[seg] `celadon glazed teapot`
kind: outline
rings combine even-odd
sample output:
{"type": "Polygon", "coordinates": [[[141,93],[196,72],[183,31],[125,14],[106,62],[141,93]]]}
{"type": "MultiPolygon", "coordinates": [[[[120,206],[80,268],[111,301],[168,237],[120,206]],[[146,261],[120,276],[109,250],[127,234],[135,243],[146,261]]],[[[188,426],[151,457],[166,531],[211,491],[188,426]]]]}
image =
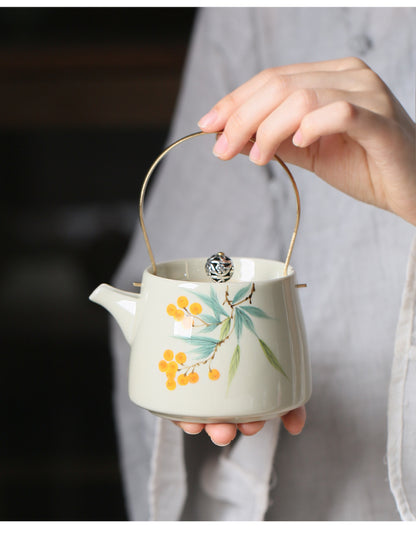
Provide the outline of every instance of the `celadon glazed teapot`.
{"type": "Polygon", "coordinates": [[[144,270],[139,294],[120,290],[103,283],[90,295],[89,299],[103,306],[114,316],[131,348],[129,371],[129,396],[133,402],[155,414],[169,419],[193,422],[248,422],[273,418],[306,403],[311,396],[311,373],[302,314],[298,297],[294,270],[289,263],[299,224],[300,202],[296,184],[287,166],[275,156],[291,180],[298,201],[295,228],[285,262],[245,257],[228,258],[222,251],[207,258],[187,258],[156,264],[143,220],[143,200],[150,177],[161,159],[178,144],[205,133],[197,132],[183,138],[169,146],[152,164],[143,183],[140,199],[140,223],[152,264],[144,270]]]}

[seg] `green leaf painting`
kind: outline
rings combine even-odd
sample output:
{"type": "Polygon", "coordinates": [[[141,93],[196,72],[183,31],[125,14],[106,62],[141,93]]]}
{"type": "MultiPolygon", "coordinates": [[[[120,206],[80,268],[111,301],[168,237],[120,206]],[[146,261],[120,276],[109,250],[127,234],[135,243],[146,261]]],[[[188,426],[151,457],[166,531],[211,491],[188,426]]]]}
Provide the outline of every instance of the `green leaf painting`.
{"type": "Polygon", "coordinates": [[[215,317],[216,321],[220,321],[221,316],[228,316],[224,309],[219,302],[216,293],[211,286],[209,296],[195,292],[190,292],[199,298],[203,302],[208,306],[215,317]]]}
{"type": "Polygon", "coordinates": [[[216,322],[217,318],[212,315],[204,314],[199,314],[199,316],[202,320],[206,322],[207,323],[212,324],[216,323],[214,324],[218,325],[220,321],[216,322]]]}
{"type": "Polygon", "coordinates": [[[246,312],[241,308],[240,308],[239,312],[240,312],[242,320],[244,326],[250,330],[255,336],[256,334],[254,324],[252,320],[246,312]]]}
{"type": "Polygon", "coordinates": [[[234,351],[230,364],[228,378],[228,385],[227,392],[238,368],[240,361],[240,347],[237,343],[237,345],[234,351]]]}
{"type": "Polygon", "coordinates": [[[243,328],[243,320],[240,308],[236,307],[238,308],[235,308],[235,313],[234,317],[235,321],[235,329],[237,340],[238,344],[239,343],[241,336],[243,328]]]}
{"type": "Polygon", "coordinates": [[[218,299],[217,295],[212,286],[210,288],[210,298],[212,302],[212,310],[217,318],[218,319],[222,316],[228,317],[228,315],[223,308],[219,302],[218,299]]]}
{"type": "Polygon", "coordinates": [[[178,338],[194,347],[190,351],[190,353],[196,353],[203,358],[209,357],[216,348],[219,342],[219,341],[215,339],[202,336],[195,336],[190,338],[182,337],[178,338]]]}
{"type": "Polygon", "coordinates": [[[173,320],[183,323],[181,328],[187,332],[191,332],[190,336],[185,337],[176,335],[174,339],[179,339],[189,346],[188,354],[180,352],[175,355],[171,349],[166,349],[163,356],[164,360],[159,361],[159,370],[167,375],[166,387],[173,392],[177,385],[181,386],[198,383],[201,365],[208,365],[208,378],[213,381],[217,381],[221,376],[220,371],[214,367],[215,360],[221,353],[221,347],[231,342],[234,337],[237,342],[228,366],[227,392],[237,373],[242,355],[240,343],[244,331],[257,338],[263,353],[267,360],[273,368],[287,378],[288,377],[277,357],[264,340],[259,337],[256,331],[257,321],[268,320],[276,320],[271,317],[260,308],[252,304],[253,296],[255,292],[255,284],[251,283],[238,289],[233,296],[228,285],[225,289],[224,299],[219,299],[215,290],[210,286],[209,295],[192,291],[188,291],[199,301],[190,303],[187,297],[183,295],[178,296],[177,305],[171,303],[167,306],[166,310],[173,320]],[[205,335],[215,331],[214,337],[205,335]]]}
{"type": "Polygon", "coordinates": [[[232,301],[232,304],[235,305],[249,293],[251,288],[251,284],[248,285],[240,289],[235,295],[232,301]]]}
{"type": "Polygon", "coordinates": [[[223,323],[220,333],[220,337],[219,340],[222,341],[227,337],[230,331],[231,322],[231,318],[229,317],[227,317],[223,323]]]}
{"type": "Polygon", "coordinates": [[[288,378],[276,357],[272,351],[268,346],[262,339],[258,338],[258,340],[263,351],[266,357],[273,367],[283,374],[286,378],[288,378]]]}
{"type": "Polygon", "coordinates": [[[267,315],[264,311],[257,307],[250,305],[248,306],[241,306],[242,311],[243,310],[253,317],[269,319],[271,319],[271,317],[267,315]]]}
{"type": "Polygon", "coordinates": [[[200,331],[200,333],[209,333],[213,331],[218,327],[220,323],[214,322],[210,324],[207,325],[209,326],[203,327],[200,331]]]}

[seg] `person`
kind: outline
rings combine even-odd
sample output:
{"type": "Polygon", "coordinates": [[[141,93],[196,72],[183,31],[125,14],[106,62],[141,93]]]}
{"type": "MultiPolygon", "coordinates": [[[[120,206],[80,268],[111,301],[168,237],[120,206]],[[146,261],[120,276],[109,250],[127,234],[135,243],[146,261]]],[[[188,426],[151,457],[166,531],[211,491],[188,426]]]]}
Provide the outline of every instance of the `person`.
{"type": "MultiPolygon", "coordinates": [[[[112,328],[115,381],[115,409],[128,515],[135,520],[393,520],[416,518],[416,465],[413,454],[416,443],[415,355],[413,313],[416,301],[416,242],[412,244],[416,219],[416,179],[414,105],[415,8],[207,8],[198,13],[170,138],[174,140],[195,130],[195,121],[204,132],[219,132],[211,155],[213,139],[194,140],[191,148],[179,147],[159,172],[146,203],[145,215],[157,261],[192,255],[208,256],[220,249],[231,255],[283,258],[293,223],[290,185],[280,175],[278,166],[271,161],[275,153],[294,166],[302,201],[302,223],[291,263],[308,287],[300,292],[312,364],[314,391],[306,411],[301,407],[281,419],[288,432],[281,431],[278,420],[240,425],[177,423],[157,418],[129,402],[127,391],[128,348],[116,326],[112,328]],[[254,133],[255,144],[248,143],[254,133]]],[[[139,228],[113,281],[120,287],[128,288],[149,262],[139,228]]]]}

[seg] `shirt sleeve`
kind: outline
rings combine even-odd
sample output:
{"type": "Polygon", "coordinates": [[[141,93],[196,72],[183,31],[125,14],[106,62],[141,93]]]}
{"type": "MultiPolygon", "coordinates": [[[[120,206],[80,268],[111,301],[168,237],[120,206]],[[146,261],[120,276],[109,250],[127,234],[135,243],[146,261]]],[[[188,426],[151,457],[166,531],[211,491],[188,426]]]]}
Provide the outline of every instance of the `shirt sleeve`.
{"type": "Polygon", "coordinates": [[[416,303],[416,237],[412,245],[408,262],[406,281],[403,293],[401,308],[396,334],[395,351],[391,375],[388,412],[388,464],[390,484],[399,512],[403,520],[416,520],[416,365],[416,317],[415,313],[416,303]]]}

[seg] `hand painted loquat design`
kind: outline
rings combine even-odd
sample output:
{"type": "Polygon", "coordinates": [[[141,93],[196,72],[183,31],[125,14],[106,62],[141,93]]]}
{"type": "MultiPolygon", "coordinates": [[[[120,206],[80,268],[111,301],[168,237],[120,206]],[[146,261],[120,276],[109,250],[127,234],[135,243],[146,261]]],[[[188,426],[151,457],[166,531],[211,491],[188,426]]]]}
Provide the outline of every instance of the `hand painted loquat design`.
{"type": "Polygon", "coordinates": [[[210,287],[210,294],[206,295],[192,292],[206,307],[208,313],[203,313],[203,307],[199,301],[193,302],[189,305],[189,299],[185,296],[179,296],[176,304],[169,304],[166,309],[167,314],[187,328],[191,328],[193,334],[189,337],[174,336],[193,346],[187,355],[183,352],[179,352],[175,355],[171,349],[165,350],[163,358],[159,363],[159,370],[167,375],[166,385],[167,389],[174,390],[177,385],[182,386],[190,384],[196,384],[199,380],[200,367],[208,364],[208,378],[213,381],[217,381],[221,376],[219,370],[213,367],[213,363],[218,354],[220,348],[234,336],[236,340],[236,345],[229,365],[228,376],[228,389],[234,377],[240,362],[240,339],[243,331],[247,330],[257,337],[262,351],[269,362],[275,369],[287,378],[286,374],[275,355],[266,343],[257,335],[253,319],[271,319],[264,311],[252,304],[256,284],[252,283],[238,290],[232,298],[228,285],[226,288],[222,305],[214,290],[210,287]],[[217,331],[215,338],[205,335],[217,331]]]}

